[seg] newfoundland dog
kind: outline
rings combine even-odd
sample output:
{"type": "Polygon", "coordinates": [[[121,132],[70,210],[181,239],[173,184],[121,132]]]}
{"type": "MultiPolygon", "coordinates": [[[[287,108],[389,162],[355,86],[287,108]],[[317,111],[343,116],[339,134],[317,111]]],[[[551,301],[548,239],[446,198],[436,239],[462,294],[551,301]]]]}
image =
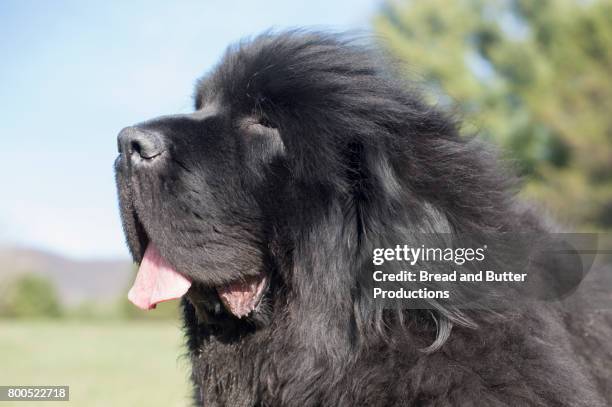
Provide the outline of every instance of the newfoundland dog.
{"type": "MultiPolygon", "coordinates": [[[[165,300],[181,298],[194,388],[194,403],[199,406],[601,406],[611,403],[609,316],[602,312],[568,312],[555,302],[508,296],[503,307],[461,307],[442,298],[425,297],[418,307],[378,301],[361,270],[371,268],[373,250],[408,243],[420,246],[416,232],[442,232],[451,236],[491,233],[537,232],[546,229],[533,211],[515,200],[513,179],[490,151],[475,139],[458,135],[458,124],[440,109],[425,102],[413,85],[401,80],[392,64],[368,47],[338,35],[297,31],[264,35],[229,48],[219,65],[196,84],[194,113],[160,117],[123,129],[118,137],[119,155],[115,165],[122,221],[130,251],[140,268],[128,298],[145,310],[165,300]]],[[[399,262],[402,271],[411,265],[399,262]]]]}

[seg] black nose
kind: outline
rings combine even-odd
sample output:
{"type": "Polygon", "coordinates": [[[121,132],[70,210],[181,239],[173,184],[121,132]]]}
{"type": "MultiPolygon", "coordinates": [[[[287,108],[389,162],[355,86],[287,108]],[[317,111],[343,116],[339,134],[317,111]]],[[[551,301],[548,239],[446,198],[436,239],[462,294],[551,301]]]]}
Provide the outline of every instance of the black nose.
{"type": "Polygon", "coordinates": [[[119,153],[125,154],[131,158],[151,159],[161,154],[164,150],[164,144],[162,136],[157,132],[137,127],[126,127],[118,134],[118,145],[119,153]]]}

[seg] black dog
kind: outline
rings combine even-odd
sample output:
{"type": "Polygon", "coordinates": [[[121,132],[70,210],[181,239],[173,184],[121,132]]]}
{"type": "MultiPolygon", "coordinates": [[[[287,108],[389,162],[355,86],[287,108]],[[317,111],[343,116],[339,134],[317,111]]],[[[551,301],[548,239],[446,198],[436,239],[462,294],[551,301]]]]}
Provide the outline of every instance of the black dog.
{"type": "Polygon", "coordinates": [[[336,35],[292,32],[279,35],[265,35],[230,49],[219,66],[197,83],[194,113],[159,118],[123,130],[119,136],[119,156],[116,168],[122,218],[132,256],[141,266],[129,298],[141,308],[152,308],[160,301],[183,296],[184,315],[197,406],[602,406],[612,401],[608,375],[611,338],[596,337],[594,331],[606,332],[609,321],[569,315],[554,307],[517,300],[503,311],[465,310],[437,301],[421,309],[389,308],[373,300],[371,291],[363,286],[359,275],[375,248],[413,240],[414,231],[446,231],[452,234],[542,230],[536,216],[514,203],[512,180],[496,163],[495,156],[474,139],[459,137],[456,123],[439,110],[424,103],[412,86],[399,80],[376,53],[336,35]]]}

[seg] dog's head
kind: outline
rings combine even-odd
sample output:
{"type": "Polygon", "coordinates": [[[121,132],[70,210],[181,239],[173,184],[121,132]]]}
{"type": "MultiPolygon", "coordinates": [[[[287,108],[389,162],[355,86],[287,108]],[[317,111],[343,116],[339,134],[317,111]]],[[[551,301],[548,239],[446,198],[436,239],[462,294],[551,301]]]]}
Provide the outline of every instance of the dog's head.
{"type": "Polygon", "coordinates": [[[216,288],[219,294],[227,295],[227,305],[237,317],[247,316],[259,302],[269,282],[264,263],[267,230],[260,198],[270,169],[283,154],[283,146],[277,131],[267,127],[221,103],[211,103],[192,114],[162,117],[122,130],[119,136],[119,155],[116,164],[122,218],[129,246],[135,261],[142,264],[136,284],[130,294],[132,301],[143,308],[153,308],[156,303],[179,296],[193,284],[192,290],[216,288]]]}
{"type": "Polygon", "coordinates": [[[380,56],[335,36],[298,33],[267,35],[230,49],[219,66],[197,84],[194,113],[157,118],[125,129],[119,134],[119,154],[116,169],[122,219],[131,253],[141,267],[130,297],[139,307],[150,308],[159,302],[187,293],[203,323],[226,320],[237,324],[253,320],[270,321],[277,312],[306,340],[329,348],[354,339],[353,331],[368,322],[368,294],[360,290],[357,273],[373,247],[417,229],[440,226],[456,229],[472,226],[496,228],[495,212],[502,200],[503,183],[475,156],[470,142],[458,138],[454,123],[437,110],[430,107],[380,64],[380,56]],[[479,198],[479,208],[472,205],[479,198]]]}

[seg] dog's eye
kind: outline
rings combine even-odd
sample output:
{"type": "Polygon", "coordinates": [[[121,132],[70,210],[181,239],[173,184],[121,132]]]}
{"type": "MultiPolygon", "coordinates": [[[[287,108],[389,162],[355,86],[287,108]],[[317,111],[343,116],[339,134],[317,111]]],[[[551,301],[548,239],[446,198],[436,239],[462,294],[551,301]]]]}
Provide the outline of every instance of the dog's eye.
{"type": "Polygon", "coordinates": [[[251,135],[274,136],[278,136],[278,130],[271,126],[269,122],[262,120],[250,119],[246,119],[241,123],[240,127],[246,134],[251,135]]]}
{"type": "Polygon", "coordinates": [[[275,129],[275,127],[272,123],[267,117],[263,116],[257,119],[257,122],[263,126],[267,127],[268,128],[275,129]]]}
{"type": "Polygon", "coordinates": [[[261,148],[261,156],[266,161],[275,156],[284,154],[285,149],[284,144],[279,131],[276,128],[266,125],[259,120],[251,117],[242,121],[239,126],[244,136],[249,142],[252,149],[256,147],[261,148]]]}

